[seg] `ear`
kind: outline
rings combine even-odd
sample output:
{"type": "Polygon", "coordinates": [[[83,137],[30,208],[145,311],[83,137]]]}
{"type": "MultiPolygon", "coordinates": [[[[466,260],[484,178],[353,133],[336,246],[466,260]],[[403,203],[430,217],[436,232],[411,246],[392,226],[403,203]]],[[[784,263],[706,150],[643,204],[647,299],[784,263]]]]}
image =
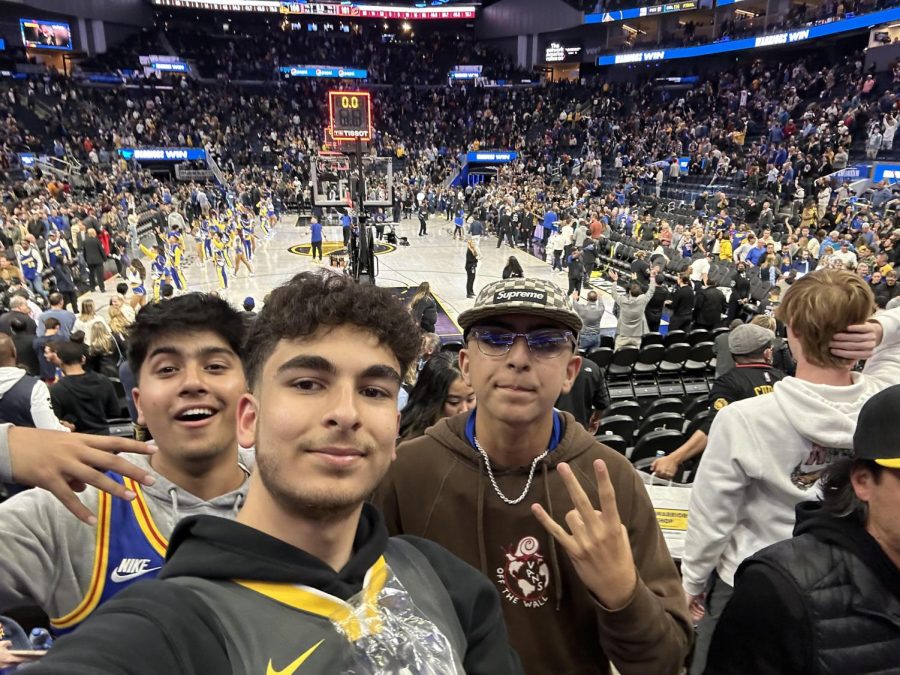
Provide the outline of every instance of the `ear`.
{"type": "Polygon", "coordinates": [[[258,418],[258,402],[254,396],[249,393],[245,393],[240,398],[237,405],[237,439],[240,446],[245,447],[251,447],[255,446],[256,440],[256,430],[258,418]]]}
{"type": "Polygon", "coordinates": [[[566,378],[563,383],[561,391],[562,394],[568,393],[571,389],[577,376],[580,371],[581,365],[583,360],[581,356],[574,354],[570,358],[566,366],[566,378]]]}
{"type": "Polygon", "coordinates": [[[140,391],[138,387],[134,387],[131,392],[134,405],[137,411],[137,423],[143,426],[146,426],[146,423],[140,403],[140,391]]]}
{"type": "Polygon", "coordinates": [[[850,479],[851,484],[858,499],[864,502],[869,503],[872,497],[872,493],[875,483],[875,477],[869,469],[863,466],[855,467],[851,472],[850,479]]]}
{"type": "Polygon", "coordinates": [[[472,387],[472,384],[469,371],[470,366],[469,351],[467,348],[459,350],[458,359],[459,366],[463,380],[468,386],[472,387]]]}

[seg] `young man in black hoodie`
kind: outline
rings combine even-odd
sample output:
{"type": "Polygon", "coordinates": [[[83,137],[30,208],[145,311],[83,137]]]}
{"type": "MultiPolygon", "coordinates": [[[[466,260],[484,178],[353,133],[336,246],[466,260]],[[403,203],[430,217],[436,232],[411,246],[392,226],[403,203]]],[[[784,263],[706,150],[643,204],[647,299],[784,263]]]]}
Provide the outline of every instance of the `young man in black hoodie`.
{"type": "Polygon", "coordinates": [[[420,673],[426,663],[437,672],[501,674],[522,672],[517,658],[509,646],[496,591],[480,574],[435,544],[414,537],[390,538],[378,511],[364,501],[379,483],[392,460],[399,421],[396,404],[402,374],[419,352],[419,337],[410,317],[392,295],[374,286],[356,286],[347,276],[303,274],[271,293],[247,343],[251,350],[245,365],[251,390],[238,405],[238,441],[256,448],[257,463],[246,501],[236,522],[204,515],[183,520],[173,533],[160,581],[137,583],[100,608],[71,639],[61,639],[34,670],[35,674],[282,673],[305,673],[398,672],[408,667],[420,673]]]}
{"type": "Polygon", "coordinates": [[[85,371],[84,345],[65,340],[55,345],[55,350],[61,364],[61,368],[65,376],[50,387],[51,404],[58,418],[73,424],[75,432],[105,435],[109,435],[107,420],[120,417],[121,411],[114,385],[104,376],[91,371],[85,371]]]}
{"type": "Polygon", "coordinates": [[[799,503],[793,538],[766,548],[745,561],[737,571],[735,591],[716,628],[705,671],[706,675],[771,674],[785,675],[896,672],[900,652],[900,448],[894,420],[900,407],[900,384],[872,396],[860,411],[853,440],[855,456],[832,464],[822,478],[824,501],[799,503]]]}

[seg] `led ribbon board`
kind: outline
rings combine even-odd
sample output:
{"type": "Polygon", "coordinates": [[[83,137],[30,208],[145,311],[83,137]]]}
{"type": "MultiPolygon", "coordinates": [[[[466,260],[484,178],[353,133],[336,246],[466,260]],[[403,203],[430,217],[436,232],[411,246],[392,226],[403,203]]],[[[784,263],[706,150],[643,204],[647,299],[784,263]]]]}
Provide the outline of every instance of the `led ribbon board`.
{"type": "Polygon", "coordinates": [[[120,148],[116,151],[122,158],[128,161],[157,161],[170,162],[200,160],[206,160],[206,151],[201,148],[120,148]]]}
{"type": "Polygon", "coordinates": [[[335,66],[303,65],[292,65],[290,66],[283,66],[279,69],[282,74],[292,77],[325,78],[352,79],[367,79],[368,73],[366,69],[347,68],[335,66]]]}
{"type": "Polygon", "coordinates": [[[656,62],[678,59],[693,58],[773,46],[783,46],[875,26],[900,19],[900,8],[894,8],[842,20],[781,33],[688,47],[667,49],[663,48],[645,51],[603,55],[598,57],[597,64],[601,66],[656,62]]]}

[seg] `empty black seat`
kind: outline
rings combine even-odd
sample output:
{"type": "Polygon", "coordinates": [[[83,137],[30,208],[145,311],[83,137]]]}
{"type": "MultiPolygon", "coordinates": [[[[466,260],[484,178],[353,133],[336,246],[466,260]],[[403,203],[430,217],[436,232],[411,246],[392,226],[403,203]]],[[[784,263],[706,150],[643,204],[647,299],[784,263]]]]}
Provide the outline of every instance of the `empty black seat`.
{"type": "Polygon", "coordinates": [[[641,408],[639,402],[632,400],[626,400],[613,403],[604,411],[604,416],[622,415],[626,415],[635,420],[639,420],[641,408]]]}
{"type": "Polygon", "coordinates": [[[619,436],[623,438],[630,444],[634,436],[634,432],[636,424],[635,420],[627,415],[614,415],[603,418],[598,429],[597,435],[602,436],[608,434],[619,436]]]}
{"type": "Polygon", "coordinates": [[[644,413],[644,418],[648,418],[653,415],[661,413],[673,413],[682,414],[684,410],[684,405],[681,399],[672,397],[655,399],[647,408],[644,413]]]}
{"type": "Polygon", "coordinates": [[[675,330],[667,333],[664,340],[664,344],[667,346],[678,343],[689,343],[686,331],[680,330],[675,330]]]}
{"type": "Polygon", "coordinates": [[[614,352],[613,357],[607,372],[610,377],[616,377],[629,376],[640,352],[639,347],[630,346],[626,346],[614,352]]]}
{"type": "Polygon", "coordinates": [[[661,333],[655,332],[648,332],[642,336],[641,347],[645,347],[649,345],[660,345],[664,343],[663,337],[661,333]]]}
{"type": "Polygon", "coordinates": [[[703,329],[693,329],[688,336],[688,342],[693,346],[703,342],[711,342],[713,339],[713,335],[709,330],[703,329]]]}
{"type": "Polygon", "coordinates": [[[624,456],[626,453],[628,446],[628,442],[621,436],[613,434],[599,434],[594,437],[597,441],[615,450],[624,456]]]}
{"type": "Polygon", "coordinates": [[[600,368],[602,372],[606,371],[613,359],[613,349],[606,347],[598,347],[591,350],[586,356],[587,359],[593,362],[600,368]]]}
{"type": "Polygon", "coordinates": [[[662,429],[672,429],[681,431],[684,423],[684,417],[678,413],[657,413],[646,418],[642,421],[636,435],[637,439],[647,434],[662,429]]]}

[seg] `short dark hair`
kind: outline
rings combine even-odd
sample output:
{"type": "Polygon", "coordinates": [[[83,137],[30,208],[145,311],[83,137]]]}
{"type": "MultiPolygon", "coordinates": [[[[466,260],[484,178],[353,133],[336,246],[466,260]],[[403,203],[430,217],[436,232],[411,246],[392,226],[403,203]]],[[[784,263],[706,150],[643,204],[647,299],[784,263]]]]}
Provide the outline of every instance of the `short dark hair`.
{"type": "Polygon", "coordinates": [[[347,325],[353,325],[373,333],[381,344],[391,350],[399,362],[401,374],[405,373],[411,363],[418,356],[421,340],[421,332],[398,298],[386,289],[372,285],[356,284],[347,276],[328,273],[303,272],[271,292],[248,337],[248,354],[244,363],[248,383],[252,388],[257,383],[265,362],[272,354],[280,340],[310,337],[323,327],[332,328],[347,325]]]}
{"type": "Polygon", "coordinates": [[[125,282],[119,282],[116,287],[116,292],[121,295],[126,295],[129,289],[129,284],[125,282]]]}
{"type": "Polygon", "coordinates": [[[152,343],[163,336],[176,335],[206,331],[213,332],[223,339],[239,358],[243,357],[244,322],[240,314],[224,300],[216,296],[194,292],[177,297],[162,303],[153,303],[141,308],[128,331],[128,359],[131,370],[136,380],[152,343]]]}
{"type": "Polygon", "coordinates": [[[59,320],[53,317],[47,317],[44,321],[44,325],[45,329],[54,329],[59,328],[61,324],[59,320]]]}
{"type": "Polygon", "coordinates": [[[85,352],[84,345],[70,340],[58,341],[54,346],[54,350],[59,358],[63,365],[72,365],[80,363],[85,356],[85,352]]]}
{"type": "Polygon", "coordinates": [[[163,282],[160,288],[160,293],[161,297],[168,299],[174,297],[175,288],[173,285],[163,282]]]}

